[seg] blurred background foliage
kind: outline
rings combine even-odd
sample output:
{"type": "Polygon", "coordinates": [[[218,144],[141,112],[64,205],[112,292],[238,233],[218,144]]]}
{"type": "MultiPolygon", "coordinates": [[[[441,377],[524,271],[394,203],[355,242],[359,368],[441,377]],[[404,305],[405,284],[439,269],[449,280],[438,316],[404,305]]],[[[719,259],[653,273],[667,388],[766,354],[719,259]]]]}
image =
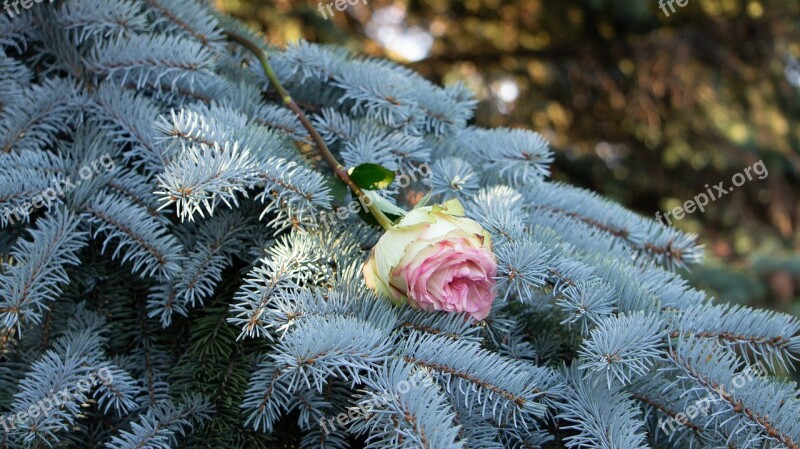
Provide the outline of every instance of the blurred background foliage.
{"type": "Polygon", "coordinates": [[[264,32],[270,41],[281,46],[300,39],[343,45],[359,53],[385,57],[407,64],[437,83],[464,81],[481,100],[474,123],[480,126],[530,127],[548,138],[557,154],[553,177],[600,192],[645,215],[667,211],[723,180],[729,188],[731,176],[762,159],[770,173],[764,180],[754,179],[707,206],[706,213],[694,212],[675,224],[698,235],[707,248],[707,266],[688,274],[694,284],[727,301],[751,304],[800,314],[800,125],[800,0],[688,0],[688,5],[664,12],[654,0],[352,0],[344,12],[337,11],[335,0],[215,0],[218,6],[264,32]]]}

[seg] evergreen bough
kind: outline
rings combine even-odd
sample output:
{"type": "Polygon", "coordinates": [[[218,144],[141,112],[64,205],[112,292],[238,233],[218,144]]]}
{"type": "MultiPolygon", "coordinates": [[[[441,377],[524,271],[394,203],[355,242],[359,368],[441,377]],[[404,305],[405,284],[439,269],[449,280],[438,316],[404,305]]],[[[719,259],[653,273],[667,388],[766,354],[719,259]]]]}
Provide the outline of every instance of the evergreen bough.
{"type": "MultiPolygon", "coordinates": [[[[469,124],[476,101],[462,84],[439,87],[392,62],[355,56],[342,49],[301,42],[284,50],[271,49],[261,38],[197,0],[67,0],[56,4],[38,3],[18,17],[0,16],[0,337],[0,448],[254,448],[293,444],[306,448],[499,448],[503,447],[636,448],[799,448],[800,406],[797,387],[775,375],[790,370],[800,354],[800,321],[790,316],[715,303],[688,285],[675,270],[702,262],[697,238],[639,216],[592,193],[546,179],[553,156],[542,136],[526,130],[480,129],[469,124]],[[336,194],[330,170],[311,151],[315,142],[308,123],[348,168],[369,162],[402,172],[429,163],[431,175],[413,188],[431,191],[436,202],[460,198],[468,214],[493,234],[498,262],[498,298],[487,321],[473,322],[461,315],[426,313],[392,305],[364,287],[360,266],[381,232],[352,214],[341,220],[319,221],[320,213],[346,205],[353,196],[336,194]],[[37,207],[29,206],[41,192],[66,179],[83,181],[37,207]],[[81,170],[106,154],[114,167],[83,180],[81,170]],[[285,85],[308,124],[288,109],[269,74],[285,85]],[[260,50],[269,55],[270,74],[255,56],[260,50]],[[44,403],[56,396],[58,403],[45,410],[44,403]],[[751,376],[755,365],[766,375],[751,376]]],[[[384,194],[391,202],[405,197],[392,185],[384,194]]]]}

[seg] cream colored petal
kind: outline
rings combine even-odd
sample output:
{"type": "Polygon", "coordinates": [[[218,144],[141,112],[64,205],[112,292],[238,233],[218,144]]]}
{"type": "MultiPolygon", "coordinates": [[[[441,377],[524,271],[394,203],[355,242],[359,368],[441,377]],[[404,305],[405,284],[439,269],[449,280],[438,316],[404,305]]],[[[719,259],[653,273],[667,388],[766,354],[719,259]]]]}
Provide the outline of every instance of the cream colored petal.
{"type": "Polygon", "coordinates": [[[457,216],[461,217],[465,215],[465,211],[462,205],[459,200],[454,198],[448,201],[441,205],[441,210],[445,213],[452,216],[457,216]]]}
{"type": "Polygon", "coordinates": [[[436,217],[437,221],[443,221],[448,223],[452,226],[468,233],[477,234],[481,234],[484,232],[484,228],[480,224],[473,220],[468,218],[455,216],[442,212],[434,212],[431,214],[436,217]]]}
{"type": "Polygon", "coordinates": [[[391,230],[402,230],[408,227],[417,225],[421,223],[432,223],[436,220],[430,216],[431,207],[423,207],[425,208],[414,209],[410,211],[394,225],[392,226],[391,230]]]}
{"type": "Polygon", "coordinates": [[[458,222],[452,221],[451,216],[441,213],[432,212],[430,215],[434,221],[426,231],[420,235],[420,239],[428,240],[432,240],[440,238],[454,231],[461,231],[458,222]]]}
{"type": "Polygon", "coordinates": [[[488,231],[484,230],[482,231],[484,238],[484,247],[488,249],[493,252],[493,243],[491,235],[488,231]]]}
{"type": "Polygon", "coordinates": [[[430,225],[429,223],[418,223],[418,224],[397,229],[393,228],[388,231],[381,237],[373,250],[375,254],[376,264],[376,270],[380,278],[388,281],[392,269],[397,266],[399,262],[403,257],[406,247],[411,243],[417,240],[422,233],[425,232],[430,225]]]}
{"type": "Polygon", "coordinates": [[[374,290],[380,295],[385,297],[391,299],[393,303],[400,305],[406,302],[406,298],[403,294],[396,292],[379,276],[375,262],[375,258],[371,255],[364,265],[362,272],[364,276],[367,287],[374,290]]]}

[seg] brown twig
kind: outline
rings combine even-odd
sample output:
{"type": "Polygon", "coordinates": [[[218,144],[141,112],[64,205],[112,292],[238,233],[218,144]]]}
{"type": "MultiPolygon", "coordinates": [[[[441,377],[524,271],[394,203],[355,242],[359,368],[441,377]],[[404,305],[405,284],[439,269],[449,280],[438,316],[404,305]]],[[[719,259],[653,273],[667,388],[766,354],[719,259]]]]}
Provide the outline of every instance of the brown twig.
{"type": "Polygon", "coordinates": [[[392,222],[350,177],[345,167],[336,159],[310,121],[303,111],[279,81],[270,64],[268,54],[256,44],[245,37],[226,30],[226,36],[231,40],[245,47],[257,57],[268,79],[277,92],[282,101],[295,115],[308,132],[322,157],[334,172],[353,192],[369,210],[374,217],[383,228],[388,230],[391,226],[392,222]]]}

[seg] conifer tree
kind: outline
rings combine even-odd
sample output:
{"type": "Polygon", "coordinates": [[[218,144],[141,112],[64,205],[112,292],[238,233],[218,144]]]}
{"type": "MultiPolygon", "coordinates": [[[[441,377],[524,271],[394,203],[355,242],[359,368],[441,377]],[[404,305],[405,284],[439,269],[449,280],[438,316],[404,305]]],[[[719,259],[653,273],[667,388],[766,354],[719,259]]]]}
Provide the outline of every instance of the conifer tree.
{"type": "Polygon", "coordinates": [[[469,123],[476,100],[462,84],[439,87],[397,64],[305,42],[280,50],[199,0],[69,0],[36,4],[19,15],[0,15],[0,371],[0,448],[268,448],[288,443],[307,448],[648,448],[797,448],[800,441],[798,386],[780,379],[800,355],[800,322],[792,316],[732,306],[691,288],[676,270],[702,263],[698,238],[637,215],[590,192],[547,179],[553,156],[545,139],[533,131],[477,128],[469,123]],[[497,298],[485,321],[455,313],[430,313],[390,302],[366,287],[361,267],[383,230],[348,207],[368,200],[380,225],[408,208],[408,186],[385,173],[417,174],[413,189],[429,191],[431,204],[460,199],[466,214],[490,232],[497,260],[497,298]],[[356,168],[382,178],[372,184],[355,178],[356,168]]]}

